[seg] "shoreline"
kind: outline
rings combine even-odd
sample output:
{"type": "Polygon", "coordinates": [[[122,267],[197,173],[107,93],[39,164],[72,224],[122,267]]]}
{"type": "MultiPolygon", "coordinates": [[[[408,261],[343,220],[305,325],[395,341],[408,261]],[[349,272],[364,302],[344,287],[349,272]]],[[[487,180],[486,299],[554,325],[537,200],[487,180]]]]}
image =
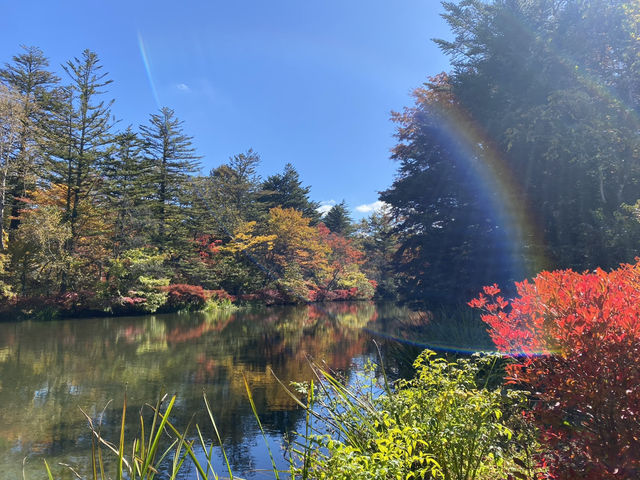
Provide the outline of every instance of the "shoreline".
{"type": "Polygon", "coordinates": [[[167,306],[160,308],[153,312],[142,310],[138,308],[120,308],[114,309],[107,306],[103,308],[78,305],[74,305],[72,309],[66,309],[46,301],[40,297],[21,300],[20,304],[14,308],[0,309],[0,323],[35,321],[41,321],[45,322],[68,319],[91,318],[112,318],[154,315],[158,314],[189,313],[213,311],[231,311],[243,309],[254,309],[283,306],[354,302],[371,302],[375,299],[352,298],[348,299],[327,299],[299,302],[273,302],[258,299],[231,301],[217,301],[209,302],[201,308],[171,308],[167,306]],[[27,302],[32,299],[35,305],[29,309],[27,302]]]}

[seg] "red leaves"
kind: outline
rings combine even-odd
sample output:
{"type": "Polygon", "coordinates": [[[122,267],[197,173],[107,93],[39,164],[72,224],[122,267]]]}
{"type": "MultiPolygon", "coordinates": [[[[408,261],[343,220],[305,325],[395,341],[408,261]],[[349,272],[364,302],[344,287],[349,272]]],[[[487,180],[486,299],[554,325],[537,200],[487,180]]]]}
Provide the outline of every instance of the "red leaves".
{"type": "Polygon", "coordinates": [[[194,243],[199,256],[201,260],[206,263],[210,263],[212,259],[220,250],[222,244],[222,240],[214,238],[212,235],[204,235],[200,235],[196,238],[194,243]]]}
{"type": "Polygon", "coordinates": [[[484,295],[480,294],[477,298],[471,300],[471,301],[467,304],[473,308],[477,308],[481,309],[485,307],[487,303],[487,299],[484,295]]]}
{"type": "Polygon", "coordinates": [[[487,286],[483,287],[483,290],[485,294],[490,296],[494,296],[501,292],[499,288],[498,288],[497,284],[493,284],[492,286],[487,286]]]}
{"type": "Polygon", "coordinates": [[[483,320],[490,326],[492,338],[500,350],[511,355],[526,355],[508,367],[510,379],[529,389],[536,398],[534,418],[543,434],[542,439],[553,451],[549,458],[552,471],[559,478],[583,479],[636,478],[640,477],[640,388],[640,368],[637,363],[640,352],[640,262],[608,272],[601,270],[581,274],[568,270],[541,273],[532,280],[516,284],[518,296],[509,302],[499,296],[500,290],[496,285],[485,287],[480,295],[468,305],[484,310],[483,320]]]}
{"type": "Polygon", "coordinates": [[[205,306],[207,301],[212,298],[220,300],[229,300],[234,301],[235,297],[222,290],[206,290],[202,287],[197,285],[181,284],[172,284],[160,289],[168,293],[167,302],[169,309],[174,310],[186,309],[189,310],[196,310],[201,309],[205,306]]]}

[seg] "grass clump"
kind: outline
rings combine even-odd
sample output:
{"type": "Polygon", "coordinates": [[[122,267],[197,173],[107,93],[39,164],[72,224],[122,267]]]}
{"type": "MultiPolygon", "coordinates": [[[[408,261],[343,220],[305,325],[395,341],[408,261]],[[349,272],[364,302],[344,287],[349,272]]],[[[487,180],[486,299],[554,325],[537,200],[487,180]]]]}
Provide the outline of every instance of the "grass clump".
{"type": "MultiPolygon", "coordinates": [[[[183,431],[178,430],[169,419],[176,400],[176,396],[162,396],[155,405],[146,405],[146,409],[151,409],[153,415],[151,421],[145,421],[143,411],[139,415],[139,432],[132,440],[126,438],[125,430],[127,403],[125,394],[122,411],[120,435],[117,443],[113,443],[102,436],[99,425],[90,416],[83,412],[88,422],[92,435],[90,474],[86,480],[153,480],[157,478],[176,480],[188,464],[191,470],[195,469],[198,479],[219,479],[212,466],[213,441],[208,448],[200,429],[197,425],[197,440],[191,440],[188,435],[189,426],[183,431]],[[200,461],[196,454],[196,449],[201,448],[205,455],[205,462],[200,461]]],[[[221,440],[207,401],[205,396],[205,404],[221,449],[221,440]]],[[[45,459],[45,468],[48,480],[56,480],[49,466],[45,459]]],[[[67,466],[77,478],[85,479],[71,467],[67,466]]],[[[227,461],[229,478],[234,478],[227,461]]]]}

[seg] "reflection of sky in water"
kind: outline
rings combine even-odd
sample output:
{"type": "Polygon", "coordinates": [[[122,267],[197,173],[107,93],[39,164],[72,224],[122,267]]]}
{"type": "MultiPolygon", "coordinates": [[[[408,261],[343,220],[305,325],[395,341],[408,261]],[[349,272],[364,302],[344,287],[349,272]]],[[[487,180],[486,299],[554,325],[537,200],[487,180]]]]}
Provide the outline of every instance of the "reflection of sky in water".
{"type": "Polygon", "coordinates": [[[47,383],[46,385],[34,391],[33,400],[34,406],[39,407],[43,406],[46,401],[49,394],[49,387],[47,383]]]}
{"type": "Polygon", "coordinates": [[[78,395],[81,393],[81,389],[79,386],[75,385],[69,385],[68,389],[68,393],[71,395],[78,395]]]}
{"type": "MultiPolygon", "coordinates": [[[[239,312],[228,315],[158,315],[149,317],[90,319],[44,323],[0,324],[0,348],[3,354],[0,370],[3,388],[0,392],[0,467],[8,478],[22,478],[22,458],[27,457],[26,468],[27,478],[41,478],[44,458],[54,469],[54,475],[62,480],[74,477],[58,463],[73,465],[81,475],[89,475],[91,436],[79,407],[98,425],[107,440],[118,441],[123,395],[127,391],[127,439],[131,442],[139,427],[139,413],[142,409],[147,422],[151,421],[150,409],[144,403],[154,403],[160,390],[178,396],[171,416],[178,429],[184,429],[192,420],[202,426],[205,439],[215,438],[204,412],[202,393],[206,392],[235,473],[260,479],[259,470],[270,468],[269,456],[244,392],[243,375],[248,378],[278,466],[286,467],[281,451],[284,433],[294,431],[302,414],[269,373],[271,368],[285,381],[308,379],[310,374],[306,360],[307,356],[324,360],[339,369],[350,368],[352,358],[370,347],[368,335],[360,331],[357,323],[366,325],[375,311],[371,304],[352,306],[341,304],[324,309],[305,307],[273,308],[258,312],[239,312]]],[[[214,452],[219,474],[226,475],[219,447],[214,452]]],[[[192,422],[191,438],[196,440],[196,431],[192,422]]]]}

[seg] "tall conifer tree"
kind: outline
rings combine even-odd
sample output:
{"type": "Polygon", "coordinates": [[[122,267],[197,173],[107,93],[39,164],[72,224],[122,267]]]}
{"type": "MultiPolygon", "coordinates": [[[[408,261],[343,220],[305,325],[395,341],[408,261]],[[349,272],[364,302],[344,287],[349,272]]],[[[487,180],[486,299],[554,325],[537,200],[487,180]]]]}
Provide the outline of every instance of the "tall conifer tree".
{"type": "Polygon", "coordinates": [[[5,236],[5,210],[7,199],[7,181],[10,175],[16,171],[16,164],[18,160],[21,132],[24,119],[21,106],[22,98],[18,93],[0,84],[0,254],[5,251],[6,247],[5,236]]]}
{"type": "MultiPolygon", "coordinates": [[[[104,101],[99,98],[104,93],[103,88],[112,83],[102,71],[98,56],[90,50],[85,50],[81,57],[68,61],[63,67],[71,81],[71,85],[63,89],[62,100],[56,110],[53,120],[47,124],[48,146],[52,161],[52,173],[51,182],[63,187],[64,195],[64,221],[69,224],[71,235],[65,246],[67,252],[72,255],[82,233],[81,227],[92,206],[100,181],[100,167],[109,150],[111,139],[110,131],[113,124],[110,108],[113,101],[104,101]]],[[[68,275],[64,275],[61,287],[63,291],[68,287],[68,275]]]]}
{"type": "Polygon", "coordinates": [[[350,218],[348,210],[344,201],[342,201],[331,208],[322,219],[322,222],[333,232],[345,236],[350,236],[354,229],[351,218],[350,218]]]}
{"type": "Polygon", "coordinates": [[[317,222],[320,216],[317,210],[319,203],[309,200],[310,186],[303,187],[298,173],[292,164],[289,163],[285,165],[283,173],[270,176],[263,182],[262,189],[263,191],[260,199],[265,205],[269,209],[279,206],[283,208],[293,208],[302,212],[304,216],[311,219],[313,223],[317,222]]]}
{"type": "Polygon", "coordinates": [[[113,253],[117,259],[121,252],[128,249],[140,247],[149,242],[149,231],[153,221],[146,204],[153,194],[153,163],[144,156],[142,141],[129,126],[125,131],[115,136],[114,141],[114,148],[103,164],[102,172],[104,178],[102,187],[109,210],[112,214],[113,230],[113,253]]]}
{"type": "Polygon", "coordinates": [[[60,79],[48,70],[49,62],[40,49],[35,47],[22,47],[23,52],[14,56],[11,63],[6,63],[4,68],[0,70],[0,82],[17,94],[21,104],[20,121],[21,125],[13,156],[13,167],[7,179],[6,203],[9,207],[10,214],[9,229],[14,233],[19,224],[19,211],[24,205],[20,199],[25,199],[28,191],[34,189],[37,181],[42,172],[43,157],[40,145],[42,132],[38,125],[42,124],[51,113],[54,103],[56,87],[60,79]]]}
{"type": "Polygon", "coordinates": [[[140,126],[146,155],[153,164],[153,182],[155,191],[152,199],[154,215],[158,224],[157,235],[157,241],[162,248],[166,247],[168,241],[180,229],[180,218],[184,216],[184,209],[187,204],[185,185],[190,175],[199,169],[199,159],[192,144],[192,138],[183,133],[183,122],[176,118],[173,110],[164,106],[159,113],[150,115],[149,124],[140,126]]]}
{"type": "Polygon", "coordinates": [[[259,155],[250,148],[246,153],[241,153],[229,158],[228,162],[212,170],[204,182],[206,200],[208,204],[208,210],[205,214],[211,225],[210,232],[214,232],[223,238],[229,238],[234,234],[238,226],[243,222],[256,220],[259,215],[259,209],[255,203],[260,189],[260,179],[256,170],[260,160],[259,155]]]}

